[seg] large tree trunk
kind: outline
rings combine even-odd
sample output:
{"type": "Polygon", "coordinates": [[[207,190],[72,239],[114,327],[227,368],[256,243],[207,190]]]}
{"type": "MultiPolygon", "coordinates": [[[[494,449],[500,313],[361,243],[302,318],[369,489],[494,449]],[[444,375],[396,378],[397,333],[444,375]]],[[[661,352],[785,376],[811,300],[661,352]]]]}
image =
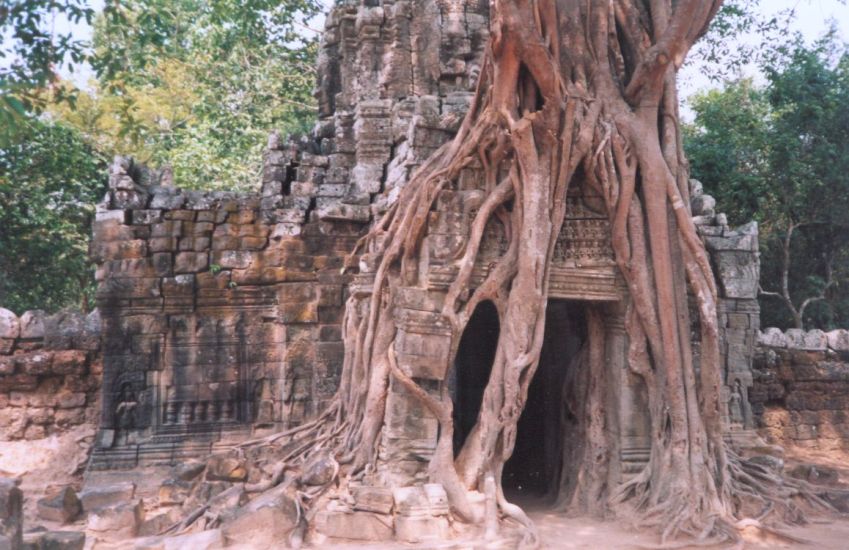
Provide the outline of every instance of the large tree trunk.
{"type": "Polygon", "coordinates": [[[675,76],[693,42],[704,32],[722,0],[492,0],[491,38],[474,101],[456,137],[421,167],[394,204],[355,251],[374,278],[370,292],[354,292],[347,305],[344,336],[346,353],[340,390],[331,407],[313,423],[265,441],[303,434],[285,459],[307,459],[330,448],[341,465],[341,476],[353,476],[375,463],[391,376],[422,401],[440,422],[440,435],[429,471],[432,480],[444,484],[455,516],[476,522],[467,498],[469,490],[485,491],[487,478],[494,477],[500,514],[525,526],[533,540],[533,525],[519,507],[507,502],[500,485],[502,468],[514,449],[517,427],[539,359],[543,339],[551,258],[565,215],[569,185],[587,186],[601,195],[611,223],[614,252],[631,297],[625,326],[629,337],[628,367],[646,381],[652,425],[651,459],[643,472],[619,487],[607,487],[608,452],[603,425],[603,327],[599,312],[588,310],[588,343],[583,355],[581,435],[584,439],[580,471],[559,503],[577,510],[637,515],[644,524],[661,528],[664,540],[683,536],[707,540],[734,538],[741,493],[772,502],[779,493],[765,486],[776,481],[766,470],[746,471],[722,441],[719,359],[715,283],[703,244],[697,235],[689,210],[688,177],[679,130],[675,76]],[[435,399],[396,363],[393,344],[396,334],[393,303],[400,288],[419,285],[419,258],[430,212],[440,190],[454,188],[463,169],[471,165],[481,167],[485,184],[464,251],[458,257],[459,274],[449,289],[442,314],[451,321],[457,340],[476,306],[485,299],[495,303],[502,329],[479,417],[456,459],[452,447],[454,429],[450,398],[435,399]],[[472,271],[488,223],[501,223],[510,244],[481,285],[471,288],[472,271]],[[696,298],[701,339],[699,369],[694,367],[687,293],[696,298]]]}

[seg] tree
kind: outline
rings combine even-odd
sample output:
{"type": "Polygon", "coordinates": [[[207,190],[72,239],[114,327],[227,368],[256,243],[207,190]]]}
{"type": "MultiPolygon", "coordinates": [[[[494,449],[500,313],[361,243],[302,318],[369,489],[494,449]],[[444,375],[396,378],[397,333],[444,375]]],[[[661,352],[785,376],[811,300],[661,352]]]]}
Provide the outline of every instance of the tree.
{"type": "Polygon", "coordinates": [[[20,313],[28,309],[44,309],[52,312],[67,306],[75,306],[87,311],[94,287],[93,269],[88,258],[88,243],[95,202],[101,198],[106,189],[106,161],[82,139],[78,132],[61,125],[31,120],[20,131],[22,135],[14,144],[0,148],[0,265],[0,304],[20,313]]]}
{"type": "MultiPolygon", "coordinates": [[[[652,450],[646,469],[619,487],[607,487],[605,471],[610,450],[604,437],[602,323],[599,313],[590,308],[584,384],[585,406],[578,412],[584,439],[577,483],[563,499],[572,511],[601,512],[610,509],[661,530],[663,542],[682,536],[710,542],[739,538],[735,527],[742,495],[782,512],[793,508],[788,485],[763,468],[738,460],[722,438],[716,286],[704,247],[696,232],[688,206],[688,176],[679,127],[675,76],[693,43],[703,34],[722,3],[687,0],[676,2],[540,0],[536,2],[495,0],[491,5],[490,40],[475,96],[456,137],[421,166],[395,202],[356,249],[375,270],[370,295],[350,298],[344,320],[346,353],[339,391],[327,410],[311,423],[266,439],[265,443],[292,436],[287,457],[308,460],[332,449],[345,479],[359,474],[375,463],[390,379],[401,384],[433,413],[439,424],[439,440],[428,470],[431,480],[445,487],[454,516],[474,520],[468,491],[494,492],[501,515],[526,527],[532,541],[534,527],[521,508],[507,501],[500,487],[502,468],[514,449],[517,425],[538,363],[543,339],[551,257],[565,214],[566,193],[572,185],[595,189],[611,222],[614,253],[632,297],[626,327],[630,342],[629,367],[646,382],[652,426],[652,450]],[[493,302],[502,328],[478,420],[454,459],[452,404],[446,389],[438,400],[398,365],[394,350],[396,327],[393,298],[406,287],[423,287],[417,268],[431,208],[440,190],[454,188],[465,167],[480,165],[485,186],[464,248],[456,258],[457,276],[447,292],[442,312],[459,336],[479,303],[493,302]],[[482,283],[473,288],[470,277],[488,223],[502,224],[508,247],[482,283]],[[696,369],[691,347],[688,290],[696,297],[701,358],[696,369]]],[[[283,461],[265,483],[278,484],[287,465],[283,461]]]]}
{"type": "Polygon", "coordinates": [[[87,104],[84,114],[62,107],[56,113],[111,150],[136,157],[141,162],[171,167],[177,184],[189,188],[254,188],[259,180],[262,148],[270,131],[300,132],[314,119],[315,104],[311,94],[314,80],[315,35],[302,32],[302,22],[316,13],[320,5],[313,0],[252,0],[247,2],[184,0],[169,3],[157,0],[133,0],[102,14],[95,22],[92,62],[99,78],[91,94],[79,100],[87,104]]]}
{"type": "Polygon", "coordinates": [[[687,131],[686,147],[696,176],[702,180],[734,224],[754,218],[761,222],[762,266],[762,317],[766,324],[801,328],[805,325],[826,328],[845,325],[847,296],[843,283],[849,275],[845,249],[849,224],[849,193],[846,102],[849,97],[849,54],[829,36],[808,48],[798,37],[773,49],[762,66],[768,82],[762,90],[746,80],[728,83],[723,90],[701,94],[692,101],[697,120],[687,131]]]}
{"type": "MultiPolygon", "coordinates": [[[[51,20],[58,14],[75,23],[84,20],[91,23],[94,12],[83,0],[14,0],[0,5],[0,34],[3,38],[0,48],[0,59],[5,60],[0,66],[0,145],[8,144],[31,111],[44,107],[44,96],[40,91],[57,79],[56,68],[69,60],[71,65],[82,62],[85,56],[86,42],[75,39],[71,32],[57,33],[51,28],[51,20]]],[[[73,96],[59,96],[59,99],[67,99],[73,96]]]]}

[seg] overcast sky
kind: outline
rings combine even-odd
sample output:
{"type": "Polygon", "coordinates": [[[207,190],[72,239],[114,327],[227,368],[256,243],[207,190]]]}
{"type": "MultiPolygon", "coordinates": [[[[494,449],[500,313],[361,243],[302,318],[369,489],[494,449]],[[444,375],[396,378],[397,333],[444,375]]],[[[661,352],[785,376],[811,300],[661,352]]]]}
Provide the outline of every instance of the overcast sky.
{"type": "MultiPolygon", "coordinates": [[[[790,27],[791,32],[800,31],[808,42],[815,40],[826,32],[831,22],[835,22],[841,41],[849,43],[849,7],[841,0],[761,0],[758,10],[762,15],[768,16],[777,15],[788,9],[795,9],[795,16],[790,27]]],[[[688,62],[679,75],[679,86],[682,98],[686,98],[695,91],[715,86],[710,80],[703,67],[694,62],[688,62]]],[[[90,71],[83,69],[67,76],[83,87],[91,76],[90,71]]],[[[91,35],[91,28],[84,24],[70,26],[77,38],[88,39],[91,35]]],[[[323,28],[323,15],[310,22],[311,28],[323,28]]],[[[69,28],[68,22],[56,21],[57,31],[69,28]]],[[[757,43],[758,36],[741,37],[742,42],[757,43]]],[[[102,9],[103,0],[92,0],[91,5],[98,10],[102,9]]],[[[755,68],[749,67],[744,72],[757,78],[755,68]]],[[[328,9],[333,4],[333,0],[322,0],[328,9]]],[[[684,113],[685,118],[689,113],[684,113]]]]}

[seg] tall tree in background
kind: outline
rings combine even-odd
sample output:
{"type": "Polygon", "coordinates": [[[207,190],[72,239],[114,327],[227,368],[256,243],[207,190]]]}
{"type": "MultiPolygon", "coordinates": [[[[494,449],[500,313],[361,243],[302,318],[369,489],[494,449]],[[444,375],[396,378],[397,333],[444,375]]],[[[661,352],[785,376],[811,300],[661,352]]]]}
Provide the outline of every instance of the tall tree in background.
{"type": "Polygon", "coordinates": [[[106,162],[75,130],[59,125],[32,120],[19,130],[15,143],[0,147],[0,305],[20,313],[28,309],[56,310],[70,305],[87,311],[94,287],[93,268],[88,257],[88,244],[95,202],[101,199],[106,189],[106,162]]]}
{"type": "Polygon", "coordinates": [[[849,325],[849,250],[849,117],[846,107],[849,97],[849,54],[831,35],[807,48],[799,38],[775,49],[762,66],[768,82],[762,89],[745,80],[727,83],[724,89],[698,95],[692,102],[696,115],[695,123],[687,129],[685,142],[693,173],[717,199],[720,209],[728,213],[732,224],[755,219],[761,223],[762,265],[762,318],[765,325],[829,328],[849,325]]]}
{"type": "Polygon", "coordinates": [[[302,25],[322,7],[316,0],[253,0],[242,2],[219,0],[131,0],[96,18],[92,62],[98,76],[93,93],[79,101],[75,111],[64,107],[57,115],[77,126],[102,146],[154,165],[172,167],[176,184],[188,188],[249,189],[258,185],[262,149],[270,131],[277,129],[289,132],[304,131],[314,119],[315,111],[312,95],[317,35],[302,25]]]}

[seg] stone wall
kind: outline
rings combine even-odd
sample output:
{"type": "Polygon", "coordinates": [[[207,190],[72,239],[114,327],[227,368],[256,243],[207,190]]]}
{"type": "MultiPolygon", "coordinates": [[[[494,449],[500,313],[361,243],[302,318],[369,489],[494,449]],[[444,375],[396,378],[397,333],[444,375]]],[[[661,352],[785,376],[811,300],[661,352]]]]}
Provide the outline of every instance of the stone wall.
{"type": "Polygon", "coordinates": [[[40,439],[82,424],[96,424],[98,411],[101,365],[99,352],[100,340],[100,320],[97,312],[85,316],[79,313],[64,313],[48,316],[39,311],[29,311],[18,317],[8,310],[0,308],[0,441],[23,439],[40,439]]]}
{"type": "Polygon", "coordinates": [[[319,122],[308,136],[286,140],[270,135],[259,193],[196,192],[173,187],[167,179],[126,159],[117,159],[111,168],[109,191],[96,216],[92,254],[97,264],[97,303],[103,319],[104,372],[101,428],[91,468],[132,467],[141,463],[172,463],[213,450],[219,443],[300,423],[321,409],[337,388],[344,355],[341,323],[351,278],[342,272],[343,263],[370,222],[392,202],[414,168],[451,137],[468,106],[488,30],[486,2],[472,1],[450,3],[389,1],[376,5],[340,1],[329,13],[318,61],[319,122]]]}
{"type": "Polygon", "coordinates": [[[759,427],[770,442],[819,450],[849,450],[849,331],[837,330],[826,333],[819,330],[803,331],[795,328],[785,332],[770,327],[760,334],[754,362],[754,386],[751,397],[753,411],[759,427]]]}
{"type": "MultiPolygon", "coordinates": [[[[753,435],[754,421],[748,397],[753,385],[752,368],[754,349],[760,323],[757,297],[760,271],[757,222],[752,222],[736,228],[729,227],[725,214],[715,213],[715,200],[709,195],[703,193],[702,184],[695,180],[690,180],[691,205],[697,229],[706,246],[718,286],[718,300],[717,307],[721,362],[724,383],[723,398],[726,406],[724,419],[731,438],[742,444],[753,435]]],[[[694,310],[692,319],[698,318],[694,310]]],[[[694,327],[694,337],[699,328],[694,327]]]]}

